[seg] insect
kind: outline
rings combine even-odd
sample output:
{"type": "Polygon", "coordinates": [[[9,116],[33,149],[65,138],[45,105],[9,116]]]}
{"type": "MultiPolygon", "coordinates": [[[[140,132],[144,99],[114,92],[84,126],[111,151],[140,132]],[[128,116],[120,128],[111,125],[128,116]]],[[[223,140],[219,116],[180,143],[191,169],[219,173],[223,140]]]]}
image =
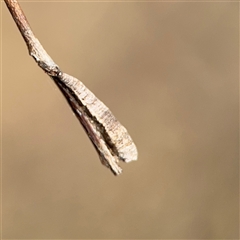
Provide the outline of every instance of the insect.
{"type": "Polygon", "coordinates": [[[95,148],[103,165],[111,169],[111,171],[116,175],[118,175],[123,171],[118,165],[119,160],[126,162],[137,160],[138,153],[135,145],[127,131],[114,116],[104,103],[99,100],[81,81],[65,73],[60,72],[57,78],[52,77],[64,95],[76,116],[84,128],[95,148]]]}
{"type": "Polygon", "coordinates": [[[62,72],[47,53],[37,38],[35,37],[21,8],[16,0],[4,0],[27,45],[30,54],[45,73],[47,73],[55,82],[64,95],[76,116],[82,125],[93,144],[99,155],[101,162],[110,169],[115,175],[119,175],[123,170],[118,166],[119,159],[125,162],[130,162],[136,160],[138,155],[136,147],[127,131],[118,121],[107,107],[88,89],[84,85],[81,81],[67,74],[62,72]]]}

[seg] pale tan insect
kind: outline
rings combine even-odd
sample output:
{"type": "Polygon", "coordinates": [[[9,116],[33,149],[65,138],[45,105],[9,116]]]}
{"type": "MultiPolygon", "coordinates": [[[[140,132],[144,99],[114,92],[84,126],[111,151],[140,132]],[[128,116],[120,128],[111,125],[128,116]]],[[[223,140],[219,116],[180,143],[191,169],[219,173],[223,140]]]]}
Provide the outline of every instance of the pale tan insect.
{"type": "Polygon", "coordinates": [[[39,41],[34,35],[26,18],[21,8],[16,0],[4,0],[27,45],[30,54],[41,68],[46,73],[53,79],[66,98],[72,109],[81,123],[96,149],[99,155],[101,162],[106,166],[110,168],[112,172],[116,175],[120,174],[122,170],[118,165],[119,160],[126,162],[137,160],[137,155],[138,155],[136,147],[127,131],[118,121],[107,107],[89,90],[85,87],[81,81],[67,74],[62,72],[58,66],[47,53],[39,41]]]}
{"type": "Polygon", "coordinates": [[[126,129],[120,123],[106,106],[79,80],[65,73],[61,73],[55,81],[65,96],[72,109],[84,128],[90,139],[98,152],[101,162],[106,166],[110,168],[115,175],[121,174],[122,170],[118,165],[119,160],[126,162],[130,162],[136,160],[138,155],[137,149],[126,129]]]}

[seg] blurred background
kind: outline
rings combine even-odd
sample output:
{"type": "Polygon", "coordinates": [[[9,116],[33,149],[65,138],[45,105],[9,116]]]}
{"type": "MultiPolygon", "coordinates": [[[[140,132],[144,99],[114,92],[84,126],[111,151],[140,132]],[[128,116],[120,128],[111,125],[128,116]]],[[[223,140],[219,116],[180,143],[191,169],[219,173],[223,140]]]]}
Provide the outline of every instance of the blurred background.
{"type": "Polygon", "coordinates": [[[117,178],[101,164],[94,148],[60,92],[49,77],[40,69],[29,55],[24,42],[4,3],[2,3],[2,155],[2,196],[3,238],[19,239],[68,238],[100,238],[104,239],[117,238],[127,239],[140,238],[238,238],[239,214],[238,175],[238,141],[239,41],[239,4],[226,2],[87,2],[31,2],[20,3],[35,34],[50,55],[63,71],[78,78],[105,103],[128,130],[138,147],[139,157],[137,162],[121,165],[124,173],[117,178]]]}

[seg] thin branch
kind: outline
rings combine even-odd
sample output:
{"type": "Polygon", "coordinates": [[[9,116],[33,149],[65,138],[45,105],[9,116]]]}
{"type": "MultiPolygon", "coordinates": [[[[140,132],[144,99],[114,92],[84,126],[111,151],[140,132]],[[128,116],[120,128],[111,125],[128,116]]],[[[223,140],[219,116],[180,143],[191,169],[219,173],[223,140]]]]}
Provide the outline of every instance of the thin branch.
{"type": "Polygon", "coordinates": [[[118,175],[123,171],[118,165],[119,160],[126,162],[137,160],[137,149],[126,129],[122,126],[107,107],[88,89],[84,85],[81,81],[67,74],[62,72],[58,66],[51,58],[44,49],[38,39],[34,35],[24,14],[17,1],[18,0],[4,0],[17,26],[27,45],[29,53],[46,74],[53,79],[65,97],[71,108],[82,125],[93,144],[103,165],[107,166],[116,175],[118,175]]]}
{"type": "Polygon", "coordinates": [[[17,26],[27,45],[30,56],[32,56],[37,63],[48,75],[52,76],[56,76],[58,75],[60,71],[59,67],[55,64],[51,58],[44,49],[41,44],[38,40],[33,33],[27,20],[20,6],[17,1],[18,0],[5,0],[5,2],[17,26]]]}

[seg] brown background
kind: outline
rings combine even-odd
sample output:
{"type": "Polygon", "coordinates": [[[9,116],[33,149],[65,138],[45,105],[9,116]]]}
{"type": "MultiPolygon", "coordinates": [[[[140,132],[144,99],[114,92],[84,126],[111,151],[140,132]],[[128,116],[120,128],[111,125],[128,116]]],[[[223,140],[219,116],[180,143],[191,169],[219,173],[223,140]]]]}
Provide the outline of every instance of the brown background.
{"type": "Polygon", "coordinates": [[[117,118],[127,127],[138,147],[139,161],[122,165],[124,173],[116,178],[101,164],[95,151],[82,128],[57,88],[28,55],[26,47],[4,3],[2,5],[2,114],[3,158],[2,162],[3,200],[3,238],[168,238],[238,238],[238,69],[238,3],[193,3],[163,3],[149,2],[113,3],[109,2],[81,3],[26,2],[21,4],[37,37],[62,70],[79,78],[112,110],[117,118]]]}

